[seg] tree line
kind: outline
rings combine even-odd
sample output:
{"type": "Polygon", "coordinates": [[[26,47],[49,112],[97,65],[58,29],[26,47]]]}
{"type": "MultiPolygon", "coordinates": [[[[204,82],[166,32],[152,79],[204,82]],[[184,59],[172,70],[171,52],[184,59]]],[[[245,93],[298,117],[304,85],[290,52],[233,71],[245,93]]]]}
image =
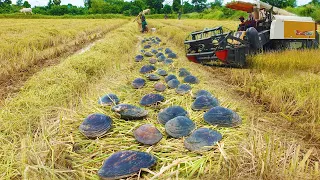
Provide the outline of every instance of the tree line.
{"type": "MultiPolygon", "coordinates": [[[[236,13],[232,10],[226,9],[223,5],[223,0],[216,0],[210,3],[205,0],[193,0],[189,1],[185,0],[175,0],[170,4],[164,3],[164,0],[134,0],[130,1],[118,0],[84,0],[84,7],[78,7],[71,4],[65,5],[61,5],[61,0],[49,0],[46,6],[33,7],[33,13],[47,15],[63,15],[67,14],[74,15],[99,14],[122,14],[128,16],[135,16],[144,9],[149,8],[152,14],[175,14],[180,13],[184,14],[193,13],[214,13],[224,17],[229,17],[236,13]]],[[[263,1],[280,8],[284,8],[288,7],[289,10],[301,15],[314,15],[319,9],[320,0],[314,0],[308,5],[296,8],[296,0],[261,0],[263,1]]],[[[16,4],[12,4],[12,0],[0,0],[0,13],[6,14],[19,12],[22,7],[29,8],[32,7],[28,1],[21,0],[17,0],[16,4]]]]}

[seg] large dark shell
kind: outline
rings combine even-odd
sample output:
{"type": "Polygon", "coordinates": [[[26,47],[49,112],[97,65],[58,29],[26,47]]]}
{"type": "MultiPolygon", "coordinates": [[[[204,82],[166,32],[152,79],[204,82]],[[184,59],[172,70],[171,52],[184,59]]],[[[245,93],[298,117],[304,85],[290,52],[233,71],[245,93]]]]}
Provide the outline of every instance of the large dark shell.
{"type": "Polygon", "coordinates": [[[182,95],[187,93],[191,91],[191,86],[187,84],[183,84],[179,85],[176,89],[176,93],[181,94],[182,95]]]}
{"type": "Polygon", "coordinates": [[[168,65],[173,63],[174,61],[171,59],[165,59],[164,64],[168,65]]]}
{"type": "Polygon", "coordinates": [[[150,52],[146,52],[143,54],[147,57],[152,57],[154,55],[150,52]]]}
{"type": "Polygon", "coordinates": [[[165,56],[164,55],[162,52],[158,52],[156,55],[157,58],[161,56],[165,56]]]}
{"type": "Polygon", "coordinates": [[[155,90],[161,92],[165,91],[166,90],[166,86],[162,83],[158,82],[160,83],[156,83],[154,86],[155,90]]]}
{"type": "Polygon", "coordinates": [[[194,77],[196,76],[189,75],[185,77],[184,80],[185,83],[194,84],[198,84],[199,82],[198,78],[194,77]]]}
{"type": "Polygon", "coordinates": [[[148,49],[151,48],[151,45],[148,44],[144,46],[144,49],[148,49]]]}
{"type": "Polygon", "coordinates": [[[207,96],[211,97],[213,95],[211,93],[205,90],[199,90],[193,95],[193,99],[194,97],[195,99],[201,96],[207,96]]]}
{"type": "Polygon", "coordinates": [[[189,75],[191,75],[191,73],[185,69],[183,70],[180,69],[179,72],[179,77],[185,77],[189,75]]]}
{"type": "Polygon", "coordinates": [[[193,103],[191,107],[194,110],[208,110],[214,107],[219,106],[219,103],[217,99],[211,96],[199,96],[193,103]]]}
{"type": "Polygon", "coordinates": [[[141,78],[139,78],[135,79],[132,83],[132,86],[136,89],[140,89],[141,88],[145,85],[146,81],[145,80],[141,78]]]}
{"type": "Polygon", "coordinates": [[[161,76],[167,76],[167,72],[166,71],[162,69],[158,69],[157,71],[157,75],[158,74],[161,76]]]}
{"type": "Polygon", "coordinates": [[[142,119],[148,115],[148,111],[136,106],[127,104],[119,104],[119,105],[112,107],[112,111],[116,112],[121,115],[121,119],[129,120],[142,119]]]}
{"type": "Polygon", "coordinates": [[[86,118],[85,119],[79,127],[80,132],[89,138],[93,138],[100,137],[107,133],[107,131],[111,128],[112,124],[112,120],[110,117],[103,114],[95,113],[96,114],[91,114],[86,118]]]}
{"type": "Polygon", "coordinates": [[[151,53],[156,54],[158,53],[158,51],[154,49],[153,50],[152,48],[151,53]]]}
{"type": "Polygon", "coordinates": [[[128,177],[133,175],[137,173],[143,168],[149,168],[153,166],[156,162],[156,158],[152,155],[144,152],[132,151],[121,151],[116,153],[115,153],[105,160],[103,165],[100,170],[99,168],[98,174],[101,179],[104,180],[120,179],[128,177]]]}
{"type": "Polygon", "coordinates": [[[177,88],[180,84],[180,81],[177,79],[173,79],[169,81],[168,80],[168,84],[167,82],[168,87],[173,89],[177,88]]]}
{"type": "Polygon", "coordinates": [[[165,54],[173,53],[172,52],[172,50],[170,48],[166,48],[165,50],[165,54]]]}
{"type": "MultiPolygon", "coordinates": [[[[162,51],[164,49],[160,47],[159,49],[158,47],[158,51],[162,51]]],[[[159,42],[160,42],[160,41],[159,40],[159,42]]]]}
{"type": "Polygon", "coordinates": [[[156,70],[156,68],[152,65],[145,65],[140,69],[140,73],[144,74],[149,73],[156,70]]]}
{"type": "Polygon", "coordinates": [[[204,114],[204,116],[203,116],[205,121],[210,124],[215,125],[226,127],[235,127],[240,125],[242,121],[239,115],[235,112],[227,108],[222,107],[218,106],[219,107],[214,107],[204,114]]]}
{"type": "Polygon", "coordinates": [[[152,74],[148,74],[147,77],[150,81],[156,81],[160,80],[160,77],[158,75],[152,74]]]}
{"type": "Polygon", "coordinates": [[[195,130],[189,137],[185,139],[184,144],[187,149],[191,151],[195,151],[199,152],[203,151],[207,151],[213,148],[209,146],[212,146],[216,144],[216,143],[222,139],[222,135],[217,131],[206,128],[200,128],[196,130],[195,130]]]}
{"type": "Polygon", "coordinates": [[[157,143],[161,140],[163,136],[159,130],[154,126],[150,124],[146,124],[141,126],[134,131],[134,136],[137,141],[143,144],[149,145],[153,145],[157,143]]]}
{"type": "Polygon", "coordinates": [[[177,117],[172,119],[168,121],[165,125],[165,129],[167,133],[171,136],[175,138],[179,138],[181,137],[188,136],[195,128],[195,123],[187,117],[185,116],[179,116],[177,117]]]}
{"type": "Polygon", "coordinates": [[[137,55],[135,58],[135,61],[138,62],[142,61],[144,58],[145,57],[141,55],[137,55]]]}
{"type": "Polygon", "coordinates": [[[152,64],[156,64],[157,63],[157,59],[151,58],[150,57],[149,63],[152,64]]]}
{"type": "Polygon", "coordinates": [[[162,55],[157,58],[159,62],[161,62],[165,61],[166,57],[163,55],[162,55]]]}
{"type": "Polygon", "coordinates": [[[171,80],[173,79],[177,79],[177,77],[176,76],[171,74],[172,75],[168,75],[165,79],[166,84],[167,83],[171,80]]]}
{"type": "Polygon", "coordinates": [[[107,94],[105,95],[98,100],[98,103],[101,105],[108,105],[112,106],[110,105],[115,105],[119,103],[120,101],[118,97],[114,94],[107,94]]]}
{"type": "Polygon", "coordinates": [[[173,59],[177,58],[177,55],[174,53],[169,53],[168,56],[168,58],[172,58],[173,59]]]}
{"type": "Polygon", "coordinates": [[[156,40],[159,42],[161,42],[161,39],[158,37],[156,37],[156,40]]]}
{"type": "Polygon", "coordinates": [[[144,106],[148,106],[155,105],[163,101],[164,101],[165,98],[162,95],[158,94],[148,94],[146,95],[141,99],[140,104],[144,106]]]}
{"type": "Polygon", "coordinates": [[[181,107],[179,106],[172,106],[167,108],[166,108],[159,112],[158,115],[158,122],[164,125],[170,120],[176,117],[181,116],[188,116],[188,112],[181,107]]]}

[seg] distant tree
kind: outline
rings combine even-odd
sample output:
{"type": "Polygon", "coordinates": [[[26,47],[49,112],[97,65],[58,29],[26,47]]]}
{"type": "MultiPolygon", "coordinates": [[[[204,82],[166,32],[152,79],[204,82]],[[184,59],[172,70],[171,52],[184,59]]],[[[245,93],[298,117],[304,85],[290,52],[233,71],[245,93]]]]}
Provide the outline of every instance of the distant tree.
{"type": "Polygon", "coordinates": [[[203,11],[206,7],[206,4],[207,0],[192,0],[192,2],[195,6],[195,10],[199,12],[203,11]]]}
{"type": "Polygon", "coordinates": [[[181,0],[173,0],[172,6],[172,10],[176,12],[180,11],[181,7],[181,0]]]}
{"type": "Polygon", "coordinates": [[[53,0],[54,5],[58,5],[57,6],[61,4],[61,0],[53,0]]]}
{"type": "Polygon", "coordinates": [[[22,6],[23,4],[23,0],[17,0],[16,3],[17,6],[22,6]]]}
{"type": "Polygon", "coordinates": [[[91,8],[91,0],[84,0],[84,3],[85,7],[91,8]]]}
{"type": "Polygon", "coordinates": [[[32,7],[31,6],[29,2],[28,1],[24,1],[23,6],[23,7],[28,8],[32,7]]]}
{"type": "Polygon", "coordinates": [[[311,3],[316,5],[320,5],[320,0],[312,0],[311,3]]]}
{"type": "Polygon", "coordinates": [[[186,2],[188,1],[184,2],[183,7],[183,13],[189,13],[194,12],[194,6],[188,2],[186,2]]]}
{"type": "Polygon", "coordinates": [[[221,7],[222,7],[223,1],[224,0],[214,0],[214,1],[212,4],[211,2],[211,6],[218,7],[216,6],[221,7]]]}
{"type": "Polygon", "coordinates": [[[267,3],[271,5],[279,8],[292,7],[296,7],[296,0],[262,0],[262,1],[267,3]]]}
{"type": "Polygon", "coordinates": [[[49,1],[47,5],[48,9],[49,7],[50,9],[53,4],[52,0],[49,0],[49,1]]]}
{"type": "Polygon", "coordinates": [[[169,5],[167,4],[163,7],[162,12],[165,14],[171,14],[172,12],[172,7],[169,5]]]}
{"type": "Polygon", "coordinates": [[[145,0],[146,4],[149,8],[154,9],[156,13],[160,13],[161,9],[163,8],[163,4],[164,0],[145,0]]]}

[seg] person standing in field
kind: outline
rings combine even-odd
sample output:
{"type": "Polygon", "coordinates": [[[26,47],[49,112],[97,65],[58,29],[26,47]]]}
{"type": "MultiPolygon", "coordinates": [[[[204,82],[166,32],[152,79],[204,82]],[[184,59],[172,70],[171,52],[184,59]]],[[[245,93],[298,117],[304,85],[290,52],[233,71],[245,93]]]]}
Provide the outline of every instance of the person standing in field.
{"type": "Polygon", "coordinates": [[[148,29],[146,19],[144,13],[142,13],[141,18],[142,32],[141,30],[142,33],[147,32],[148,32],[148,29]]]}
{"type": "Polygon", "coordinates": [[[179,11],[178,16],[179,21],[180,20],[182,15],[181,11],[179,11]]]}

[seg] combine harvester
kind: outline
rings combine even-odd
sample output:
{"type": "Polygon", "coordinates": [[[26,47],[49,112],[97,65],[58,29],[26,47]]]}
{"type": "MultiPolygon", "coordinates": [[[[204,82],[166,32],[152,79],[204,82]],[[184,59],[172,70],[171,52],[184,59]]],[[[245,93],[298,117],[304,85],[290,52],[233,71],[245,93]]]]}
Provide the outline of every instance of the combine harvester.
{"type": "Polygon", "coordinates": [[[247,55],[258,53],[264,50],[276,50],[293,49],[314,48],[318,48],[319,44],[319,35],[317,31],[317,23],[310,17],[300,17],[279,8],[274,7],[266,3],[260,2],[259,0],[254,2],[236,1],[226,4],[226,7],[235,10],[239,10],[247,12],[251,18],[239,26],[238,31],[233,32],[221,26],[200,31],[193,32],[185,39],[186,55],[189,60],[196,63],[209,64],[212,62],[219,62],[227,65],[239,67],[245,66],[247,55]]]}

